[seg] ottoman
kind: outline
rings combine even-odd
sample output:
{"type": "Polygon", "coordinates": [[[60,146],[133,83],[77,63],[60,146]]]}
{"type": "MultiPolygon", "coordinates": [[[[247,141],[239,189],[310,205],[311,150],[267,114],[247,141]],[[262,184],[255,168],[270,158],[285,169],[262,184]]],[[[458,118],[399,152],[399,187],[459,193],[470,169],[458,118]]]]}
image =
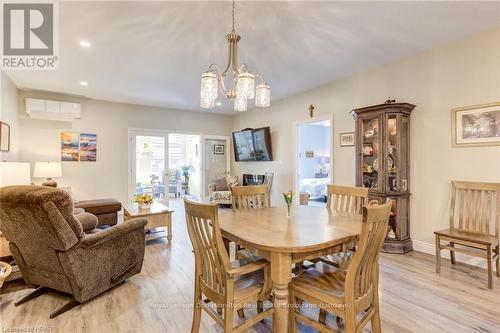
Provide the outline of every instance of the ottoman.
{"type": "Polygon", "coordinates": [[[94,214],[98,219],[98,225],[115,225],[118,221],[118,213],[122,208],[121,203],[115,199],[99,199],[95,200],[87,200],[79,201],[75,203],[74,207],[83,209],[87,212],[94,214]]]}

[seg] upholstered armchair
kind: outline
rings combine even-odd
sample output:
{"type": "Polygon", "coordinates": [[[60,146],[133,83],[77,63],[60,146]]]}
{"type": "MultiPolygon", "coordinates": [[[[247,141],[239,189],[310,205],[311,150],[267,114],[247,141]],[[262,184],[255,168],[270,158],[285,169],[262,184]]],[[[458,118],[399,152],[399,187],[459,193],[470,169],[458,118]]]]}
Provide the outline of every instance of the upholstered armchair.
{"type": "Polygon", "coordinates": [[[232,203],[231,187],[237,185],[238,185],[238,176],[233,176],[229,174],[225,174],[217,179],[214,183],[208,185],[208,191],[209,199],[210,203],[217,204],[231,205],[232,203]]]}
{"type": "Polygon", "coordinates": [[[77,217],[73,214],[73,203],[69,194],[61,189],[42,186],[8,186],[0,189],[0,230],[9,242],[10,249],[27,285],[38,289],[15,303],[18,305],[38,296],[51,289],[57,290],[72,295],[72,301],[51,313],[50,318],[55,317],[71,308],[89,300],[115,286],[141,271],[145,248],[145,234],[144,227],[147,223],[145,219],[132,219],[103,230],[94,229],[98,221],[92,214],[86,213],[77,217]],[[85,234],[84,229],[91,233],[85,234]]]}

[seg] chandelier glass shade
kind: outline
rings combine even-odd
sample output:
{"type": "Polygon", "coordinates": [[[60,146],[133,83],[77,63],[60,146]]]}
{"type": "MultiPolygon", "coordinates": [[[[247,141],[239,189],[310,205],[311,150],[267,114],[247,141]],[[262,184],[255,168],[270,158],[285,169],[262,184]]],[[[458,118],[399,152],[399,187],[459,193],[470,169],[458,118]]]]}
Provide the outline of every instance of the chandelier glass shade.
{"type": "Polygon", "coordinates": [[[236,33],[234,27],[234,0],[233,1],[233,28],[231,33],[226,35],[229,45],[229,57],[227,66],[223,71],[215,64],[210,65],[207,71],[204,72],[201,77],[200,102],[200,106],[205,109],[210,109],[215,107],[219,89],[226,98],[233,101],[235,111],[247,111],[248,100],[255,99],[255,107],[270,107],[270,88],[264,80],[262,76],[254,72],[250,72],[246,64],[239,65],[238,58],[238,50],[237,46],[241,36],[236,33]],[[226,87],[226,80],[231,84],[226,87]],[[258,84],[256,87],[256,80],[258,80],[258,84]]]}

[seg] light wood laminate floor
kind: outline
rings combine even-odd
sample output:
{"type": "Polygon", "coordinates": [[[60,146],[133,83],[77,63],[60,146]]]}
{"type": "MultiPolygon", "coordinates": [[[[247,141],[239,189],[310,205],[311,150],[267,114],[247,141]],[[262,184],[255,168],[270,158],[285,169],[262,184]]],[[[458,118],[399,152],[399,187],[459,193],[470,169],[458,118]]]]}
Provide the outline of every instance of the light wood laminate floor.
{"type": "MultiPolygon", "coordinates": [[[[165,238],[148,242],[142,272],[116,288],[52,320],[48,318],[49,313],[69,300],[68,297],[50,293],[15,308],[13,302],[31,290],[25,289],[4,293],[0,302],[0,326],[3,331],[26,330],[39,328],[38,332],[64,333],[69,332],[190,332],[192,314],[191,305],[193,294],[193,255],[184,222],[183,206],[173,207],[176,211],[173,215],[173,241],[168,245],[165,238]]],[[[487,290],[486,274],[483,269],[458,263],[453,269],[449,260],[444,260],[441,274],[434,273],[434,256],[413,252],[406,255],[396,255],[382,254],[380,274],[382,328],[384,332],[440,332],[460,333],[471,332],[500,332],[500,278],[494,276],[494,290],[487,290]]],[[[223,332],[205,312],[202,318],[201,332],[223,332]]],[[[248,332],[272,332],[272,322],[270,318],[248,330],[248,332]]],[[[299,332],[313,332],[315,331],[299,324],[299,332]]],[[[335,318],[329,315],[326,321],[335,326],[335,318]]],[[[251,316],[255,311],[251,309],[245,312],[251,316]]],[[[308,309],[314,316],[318,310],[308,309]]],[[[370,332],[369,324],[365,331],[370,332]]]]}

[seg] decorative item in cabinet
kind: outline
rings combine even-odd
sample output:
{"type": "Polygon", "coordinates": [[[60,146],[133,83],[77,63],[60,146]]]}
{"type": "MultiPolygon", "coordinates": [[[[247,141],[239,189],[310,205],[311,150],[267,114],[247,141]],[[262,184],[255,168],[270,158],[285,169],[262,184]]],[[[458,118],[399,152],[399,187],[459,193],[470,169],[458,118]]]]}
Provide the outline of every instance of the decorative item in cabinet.
{"type": "Polygon", "coordinates": [[[383,247],[383,252],[400,253],[405,253],[412,250],[412,243],[410,235],[409,212],[409,148],[410,115],[415,106],[408,103],[396,103],[392,101],[387,103],[356,109],[351,112],[356,122],[356,182],[357,186],[369,187],[369,200],[376,200],[382,204],[389,198],[394,203],[390,219],[390,228],[383,247]]]}

